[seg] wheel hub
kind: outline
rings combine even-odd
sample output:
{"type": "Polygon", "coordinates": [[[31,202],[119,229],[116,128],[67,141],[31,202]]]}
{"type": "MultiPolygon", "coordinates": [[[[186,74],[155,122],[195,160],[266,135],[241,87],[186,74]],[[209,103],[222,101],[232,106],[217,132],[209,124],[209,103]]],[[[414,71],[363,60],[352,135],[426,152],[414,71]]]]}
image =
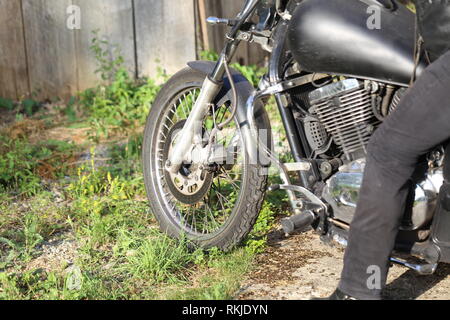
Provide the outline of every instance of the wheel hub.
{"type": "MultiPolygon", "coordinates": [[[[171,173],[166,170],[164,172],[168,187],[175,198],[182,203],[191,205],[200,202],[205,196],[211,187],[213,180],[213,173],[205,169],[201,166],[197,164],[186,163],[181,166],[179,171],[175,173],[171,173]]],[[[164,149],[164,160],[167,160],[174,144],[186,121],[184,120],[175,124],[170,130],[168,134],[168,139],[171,143],[167,143],[164,149]]]]}

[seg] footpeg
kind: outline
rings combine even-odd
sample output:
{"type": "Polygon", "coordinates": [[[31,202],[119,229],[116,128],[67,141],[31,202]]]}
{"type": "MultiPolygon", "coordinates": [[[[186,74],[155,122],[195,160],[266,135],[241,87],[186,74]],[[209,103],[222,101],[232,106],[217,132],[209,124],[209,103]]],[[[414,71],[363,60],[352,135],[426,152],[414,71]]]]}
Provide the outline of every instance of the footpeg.
{"type": "Polygon", "coordinates": [[[437,268],[438,264],[436,263],[435,263],[413,264],[403,260],[396,258],[391,257],[390,260],[391,262],[408,268],[415,271],[416,272],[421,275],[430,275],[434,274],[437,268]]]}
{"type": "Polygon", "coordinates": [[[312,224],[315,221],[316,217],[314,213],[310,211],[305,211],[305,212],[294,216],[282,219],[281,222],[282,227],[285,234],[291,234],[295,231],[300,231],[306,228],[312,224]]]}

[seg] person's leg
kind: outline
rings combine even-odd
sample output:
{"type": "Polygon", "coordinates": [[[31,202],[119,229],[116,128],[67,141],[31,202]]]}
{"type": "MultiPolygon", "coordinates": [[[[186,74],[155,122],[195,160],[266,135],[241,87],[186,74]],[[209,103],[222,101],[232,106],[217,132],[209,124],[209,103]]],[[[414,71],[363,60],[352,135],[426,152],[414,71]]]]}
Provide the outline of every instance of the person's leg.
{"type": "Polygon", "coordinates": [[[347,294],[360,299],[379,299],[382,290],[385,285],[389,266],[388,259],[394,247],[399,225],[403,216],[406,199],[411,185],[410,179],[421,156],[434,147],[450,138],[450,51],[430,66],[429,66],[405,96],[396,111],[385,121],[375,133],[369,144],[366,169],[355,216],[350,229],[349,240],[344,259],[344,266],[339,289],[347,294]],[[375,288],[367,285],[369,278],[379,268],[381,279],[381,287],[375,288]]]}

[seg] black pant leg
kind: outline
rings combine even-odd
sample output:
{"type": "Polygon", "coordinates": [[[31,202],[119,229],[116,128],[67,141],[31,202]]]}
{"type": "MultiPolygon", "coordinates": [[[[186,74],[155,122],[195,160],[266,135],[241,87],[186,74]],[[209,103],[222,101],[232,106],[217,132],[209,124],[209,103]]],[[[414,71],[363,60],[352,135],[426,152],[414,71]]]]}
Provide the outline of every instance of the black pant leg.
{"type": "Polygon", "coordinates": [[[349,241],[344,260],[344,267],[339,288],[348,294],[361,299],[379,299],[381,292],[385,285],[389,266],[388,259],[394,247],[399,225],[403,216],[406,200],[411,184],[410,180],[421,156],[434,147],[450,138],[450,52],[447,53],[427,68],[412,88],[406,94],[398,108],[380,127],[375,133],[368,147],[367,164],[356,213],[350,229],[349,241]],[[367,282],[374,273],[374,267],[380,271],[380,280],[381,286],[377,288],[369,287],[367,282]]]}

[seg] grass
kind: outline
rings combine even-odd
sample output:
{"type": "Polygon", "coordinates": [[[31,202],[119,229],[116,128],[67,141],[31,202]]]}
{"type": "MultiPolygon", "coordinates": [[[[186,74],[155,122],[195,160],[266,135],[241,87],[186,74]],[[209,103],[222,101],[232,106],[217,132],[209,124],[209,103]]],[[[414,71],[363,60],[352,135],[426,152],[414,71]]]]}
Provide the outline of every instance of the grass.
{"type": "MultiPolygon", "coordinates": [[[[76,148],[74,145],[60,141],[49,140],[32,143],[21,137],[14,139],[10,136],[0,135],[0,153],[2,156],[0,159],[0,191],[4,191],[14,189],[19,195],[28,196],[32,196],[42,190],[41,178],[60,178],[71,168],[64,162],[72,157],[76,148]]],[[[27,122],[23,125],[34,125],[27,122]]]]}
{"type": "MultiPolygon", "coordinates": [[[[209,251],[193,250],[186,239],[175,240],[160,232],[146,200],[141,163],[142,127],[151,104],[160,88],[152,78],[134,81],[122,66],[120,51],[116,51],[117,58],[113,61],[104,60],[103,55],[109,44],[95,33],[91,48],[98,58],[100,75],[104,82],[97,87],[84,91],[64,104],[59,104],[50,114],[39,104],[30,100],[17,103],[0,98],[0,108],[16,114],[16,121],[0,131],[0,299],[225,299],[233,299],[247,273],[252,270],[254,257],[265,248],[269,231],[273,228],[276,215],[281,213],[285,195],[276,194],[269,197],[252,232],[242,246],[226,254],[215,249],[209,251]],[[44,137],[54,127],[88,130],[88,139],[78,144],[44,137]],[[66,244],[72,244],[67,248],[70,262],[49,254],[43,248],[52,247],[58,250],[66,244]],[[97,150],[106,147],[108,156],[99,162],[97,150]]],[[[246,68],[235,65],[255,84],[262,71],[253,66],[246,68]]]]}

